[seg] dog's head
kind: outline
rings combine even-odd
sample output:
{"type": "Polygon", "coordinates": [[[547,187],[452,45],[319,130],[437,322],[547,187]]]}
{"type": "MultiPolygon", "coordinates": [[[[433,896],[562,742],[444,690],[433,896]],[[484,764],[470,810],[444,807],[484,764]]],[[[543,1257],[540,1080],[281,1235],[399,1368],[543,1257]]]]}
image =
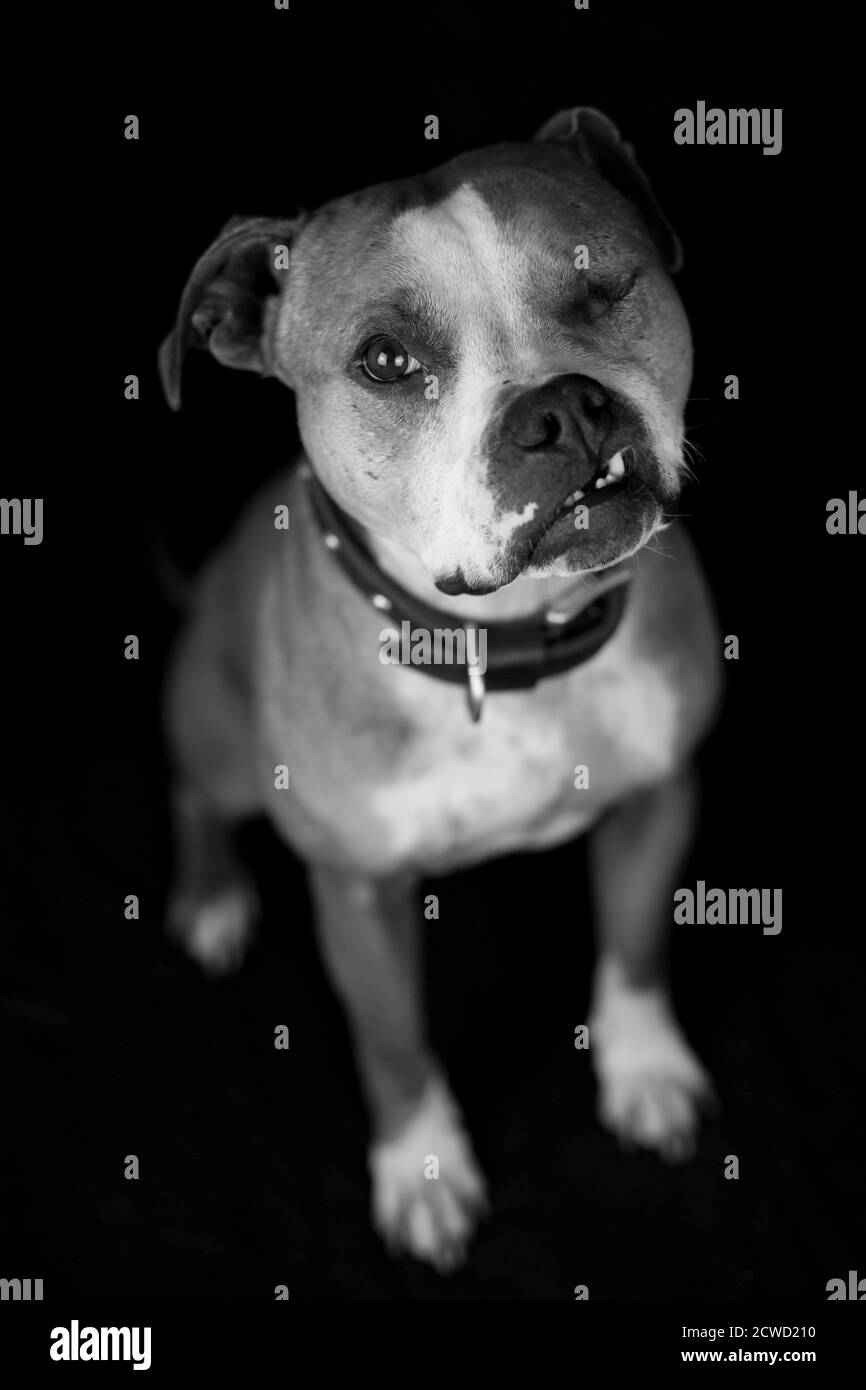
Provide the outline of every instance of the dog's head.
{"type": "Polygon", "coordinates": [[[301,437],[314,471],[342,508],[375,535],[402,543],[418,556],[439,588],[449,594],[489,592],[521,575],[558,575],[607,567],[633,553],[649,539],[678,493],[682,472],[683,412],[692,370],[689,326],[669,274],[680,266],[680,248],[629,148],[606,116],[580,108],[548,121],[533,143],[496,146],[462,156],[423,176],[368,188],[294,221],[249,220],[231,224],[196,265],[182,300],[177,327],[162,349],[162,372],[169,400],[178,405],[181,361],[187,345],[207,346],[221,362],[277,376],[296,392],[301,437]]]}

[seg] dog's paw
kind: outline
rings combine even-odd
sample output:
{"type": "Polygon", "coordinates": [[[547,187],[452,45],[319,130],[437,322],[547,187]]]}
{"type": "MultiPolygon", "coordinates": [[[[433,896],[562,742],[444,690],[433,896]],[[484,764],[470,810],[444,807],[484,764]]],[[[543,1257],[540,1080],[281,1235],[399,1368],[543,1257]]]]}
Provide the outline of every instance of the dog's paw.
{"type": "Polygon", "coordinates": [[[686,1041],[661,990],[622,990],[600,1007],[590,1022],[590,1046],[599,1088],[598,1112],[601,1122],[618,1136],[624,1146],[638,1145],[656,1150],[667,1161],[682,1161],[694,1155],[700,1111],[716,1104],[711,1079],[686,1041]]]}
{"type": "Polygon", "coordinates": [[[468,1242],[477,1222],[487,1209],[486,1184],[461,1121],[460,1113],[443,1079],[432,1078],[414,1117],[398,1137],[373,1143],[368,1157],[372,1183],[372,1212],[374,1225],[392,1253],[406,1252],[432,1265],[439,1273],[448,1273],[463,1262],[468,1242]]]}
{"type": "Polygon", "coordinates": [[[255,889],[246,881],[232,881],[204,897],[182,892],[177,893],[171,898],[168,909],[168,935],[211,976],[220,976],[230,973],[240,968],[252,938],[259,905],[255,889]]]}

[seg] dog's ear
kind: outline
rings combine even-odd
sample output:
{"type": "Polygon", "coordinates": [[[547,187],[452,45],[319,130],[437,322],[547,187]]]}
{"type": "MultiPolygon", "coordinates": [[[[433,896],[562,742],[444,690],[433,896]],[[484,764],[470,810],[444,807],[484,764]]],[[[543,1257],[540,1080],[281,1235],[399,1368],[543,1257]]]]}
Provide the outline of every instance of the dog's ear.
{"type": "Polygon", "coordinates": [[[658,204],[647,177],[637,162],[632,145],[623,141],[616,126],[607,116],[592,107],[578,107],[560,112],[544,124],[534,137],[537,142],[562,142],[588,164],[639,210],[661,253],[669,272],[674,273],[681,268],[683,259],[680,241],[658,204]]]}
{"type": "Polygon", "coordinates": [[[189,347],[206,348],[224,365],[268,374],[271,368],[267,305],[279,298],[293,239],[304,220],[303,214],[295,219],[233,218],[194,266],[182,295],[175,327],[159,350],[159,369],[165,395],[172,409],[178,409],[181,401],[180,382],[184,357],[189,347]]]}

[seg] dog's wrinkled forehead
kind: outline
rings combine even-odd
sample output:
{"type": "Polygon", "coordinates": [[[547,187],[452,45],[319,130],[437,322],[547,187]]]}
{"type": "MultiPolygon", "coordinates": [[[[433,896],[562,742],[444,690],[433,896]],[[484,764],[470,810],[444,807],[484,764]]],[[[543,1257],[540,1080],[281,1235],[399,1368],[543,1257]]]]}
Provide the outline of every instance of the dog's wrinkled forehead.
{"type": "Polygon", "coordinates": [[[460,346],[504,354],[542,312],[543,302],[553,285],[566,279],[566,262],[526,227],[521,236],[520,221],[533,222],[532,214],[501,219],[478,185],[466,180],[435,207],[403,211],[394,219],[390,236],[393,263],[403,281],[415,291],[406,296],[422,316],[436,319],[437,337],[446,338],[452,350],[460,346]]]}
{"type": "Polygon", "coordinates": [[[563,151],[535,145],[509,146],[474,152],[421,177],[371,189],[328,205],[313,217],[299,240],[289,296],[317,345],[317,370],[334,354],[335,342],[322,336],[338,322],[353,341],[367,326],[421,343],[442,363],[473,350],[506,354],[524,338],[548,328],[563,304],[574,298],[578,275],[574,262],[579,247],[585,247],[594,278],[606,279],[629,261],[652,256],[651,244],[634,209],[596,174],[563,151]],[[324,288],[332,312],[327,327],[317,315],[324,288]]]}

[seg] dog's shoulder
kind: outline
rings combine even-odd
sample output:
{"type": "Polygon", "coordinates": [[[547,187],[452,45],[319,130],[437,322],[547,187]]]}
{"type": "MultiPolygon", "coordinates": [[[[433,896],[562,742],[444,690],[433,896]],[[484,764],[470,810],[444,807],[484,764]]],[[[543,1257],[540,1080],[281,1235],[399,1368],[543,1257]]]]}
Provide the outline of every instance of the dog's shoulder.
{"type": "Polygon", "coordinates": [[[722,637],[708,586],[695,546],[685,528],[677,522],[660,536],[656,548],[641,552],[624,634],[637,665],[652,668],[670,689],[676,700],[678,757],[687,755],[713,722],[722,694],[722,637]]]}

